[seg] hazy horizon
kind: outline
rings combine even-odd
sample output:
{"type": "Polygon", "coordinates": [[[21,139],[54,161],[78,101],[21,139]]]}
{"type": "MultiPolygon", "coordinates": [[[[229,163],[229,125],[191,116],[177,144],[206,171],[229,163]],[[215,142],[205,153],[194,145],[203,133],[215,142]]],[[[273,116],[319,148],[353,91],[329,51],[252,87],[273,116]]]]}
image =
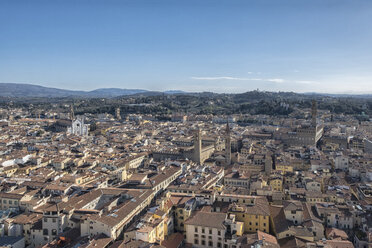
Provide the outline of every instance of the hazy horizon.
{"type": "Polygon", "coordinates": [[[322,92],[310,92],[312,91],[305,92],[285,91],[277,90],[279,91],[270,90],[258,89],[260,88],[255,89],[238,92],[227,92],[205,91],[188,91],[175,89],[155,90],[148,89],[142,88],[137,88],[115,87],[101,87],[89,89],[72,89],[68,88],[58,87],[47,86],[39,84],[23,83],[8,83],[0,82],[0,84],[12,84],[29,85],[38,86],[55,89],[74,91],[78,91],[89,92],[97,90],[108,89],[132,90],[140,90],[152,92],[151,91],[157,92],[155,91],[162,92],[176,92],[178,91],[186,93],[206,93],[211,92],[209,93],[226,94],[239,94],[248,92],[252,91],[269,92],[277,93],[282,92],[289,92],[301,94],[314,94],[347,95],[371,95],[372,93],[372,92],[351,92],[353,91],[336,93],[322,92]]]}
{"type": "Polygon", "coordinates": [[[143,89],[156,91],[177,90],[192,92],[240,93],[257,89],[276,92],[281,91],[350,94],[372,93],[372,1],[322,0],[306,1],[284,0],[263,0],[181,1],[110,0],[104,1],[91,0],[21,1],[4,0],[0,2],[0,83],[25,83],[70,90],[93,90],[99,88],[143,89]]]}

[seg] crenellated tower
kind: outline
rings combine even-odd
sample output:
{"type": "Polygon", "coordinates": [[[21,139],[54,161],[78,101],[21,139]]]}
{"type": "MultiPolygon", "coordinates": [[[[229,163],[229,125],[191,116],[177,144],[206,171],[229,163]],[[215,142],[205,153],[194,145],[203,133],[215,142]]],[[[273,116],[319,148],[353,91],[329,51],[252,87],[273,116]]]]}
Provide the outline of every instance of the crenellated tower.
{"type": "Polygon", "coordinates": [[[200,128],[198,128],[195,133],[194,138],[194,161],[199,164],[201,164],[201,160],[202,144],[201,132],[200,128]]]}

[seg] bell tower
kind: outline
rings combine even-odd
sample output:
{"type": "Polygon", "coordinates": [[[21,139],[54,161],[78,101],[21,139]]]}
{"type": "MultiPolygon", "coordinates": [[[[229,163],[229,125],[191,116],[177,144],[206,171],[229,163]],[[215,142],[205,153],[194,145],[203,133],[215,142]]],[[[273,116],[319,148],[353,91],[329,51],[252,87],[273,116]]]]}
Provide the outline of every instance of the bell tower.
{"type": "Polygon", "coordinates": [[[318,126],[317,125],[317,104],[315,100],[313,100],[312,103],[312,112],[311,110],[312,118],[311,125],[314,127],[318,126]]]}
{"type": "Polygon", "coordinates": [[[201,164],[201,160],[202,145],[201,132],[200,128],[198,128],[195,133],[194,138],[194,161],[199,164],[201,164]]]}
{"type": "Polygon", "coordinates": [[[73,106],[71,103],[70,108],[70,117],[71,121],[73,121],[75,117],[74,112],[73,106]]]}
{"type": "Polygon", "coordinates": [[[231,163],[231,138],[229,122],[227,121],[226,129],[225,134],[225,153],[226,165],[230,165],[231,163]]]}

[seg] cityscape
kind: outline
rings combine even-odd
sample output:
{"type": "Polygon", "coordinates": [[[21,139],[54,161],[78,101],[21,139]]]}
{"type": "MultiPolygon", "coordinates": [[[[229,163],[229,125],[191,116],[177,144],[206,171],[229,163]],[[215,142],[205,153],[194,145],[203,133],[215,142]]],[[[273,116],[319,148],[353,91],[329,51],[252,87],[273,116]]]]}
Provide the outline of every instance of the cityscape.
{"type": "Polygon", "coordinates": [[[340,248],[372,248],[372,28],[372,2],[365,1],[329,0],[300,1],[286,0],[157,1],[135,0],[100,0],[26,1],[0,0],[0,103],[0,248],[340,248]]]}
{"type": "MultiPolygon", "coordinates": [[[[318,108],[319,103],[336,97],[309,96],[309,108],[295,108],[283,100],[279,104],[283,111],[294,108],[290,114],[210,114],[171,112],[156,115],[149,113],[151,96],[129,95],[112,102],[109,112],[81,112],[87,99],[51,99],[46,103],[44,99],[30,100],[25,105],[21,100],[3,101],[0,106],[1,182],[0,204],[1,214],[1,242],[16,247],[284,247],[367,247],[371,246],[372,166],[372,124],[364,115],[337,113],[318,108]],[[135,109],[124,108],[135,105],[135,109]]],[[[161,95],[164,105],[185,95],[161,95]]],[[[366,114],[372,103],[371,98],[355,100],[363,103],[366,114]]],[[[254,95],[266,96],[266,92],[250,92],[254,95]]]]}

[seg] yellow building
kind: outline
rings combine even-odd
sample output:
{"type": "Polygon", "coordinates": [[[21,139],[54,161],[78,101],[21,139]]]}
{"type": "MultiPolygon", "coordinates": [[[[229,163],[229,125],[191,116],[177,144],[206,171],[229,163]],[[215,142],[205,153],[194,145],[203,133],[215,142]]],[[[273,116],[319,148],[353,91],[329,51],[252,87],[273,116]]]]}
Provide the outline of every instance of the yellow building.
{"type": "MultiPolygon", "coordinates": [[[[180,232],[185,232],[185,228],[184,223],[191,215],[195,209],[196,205],[196,201],[195,197],[180,193],[174,193],[168,192],[163,199],[158,200],[157,204],[159,204],[161,211],[165,212],[168,216],[173,215],[174,217],[174,223],[171,223],[171,217],[167,223],[174,226],[175,231],[180,232]]],[[[169,228],[173,229],[173,226],[169,228]]]]}
{"type": "Polygon", "coordinates": [[[269,183],[269,184],[275,192],[276,191],[281,191],[282,193],[283,189],[283,177],[280,175],[276,175],[272,177],[271,176],[269,183]]]}
{"type": "Polygon", "coordinates": [[[12,165],[10,166],[4,167],[1,173],[0,174],[1,175],[8,177],[10,177],[14,174],[16,173],[19,168],[18,165],[12,165]]]}
{"type": "Polygon", "coordinates": [[[293,172],[293,166],[281,164],[277,164],[279,165],[276,165],[276,171],[280,172],[281,174],[285,174],[287,172],[293,172]]]}
{"type": "Polygon", "coordinates": [[[161,242],[161,241],[165,240],[166,237],[168,232],[167,227],[168,218],[164,212],[159,210],[152,214],[148,214],[141,220],[140,224],[136,224],[141,226],[140,227],[135,233],[135,239],[140,240],[151,243],[161,242]]]}
{"type": "Polygon", "coordinates": [[[223,190],[224,186],[222,185],[215,185],[213,188],[214,190],[219,191],[219,192],[223,190]]]}
{"type": "Polygon", "coordinates": [[[175,220],[175,229],[180,232],[185,232],[185,228],[184,223],[191,215],[195,207],[195,198],[188,198],[190,199],[184,198],[186,199],[182,199],[180,203],[178,206],[176,206],[174,214],[175,220]],[[182,202],[182,201],[183,200],[188,200],[184,202],[182,202]]]}
{"type": "Polygon", "coordinates": [[[245,203],[238,202],[234,202],[230,204],[228,212],[235,215],[237,221],[244,223],[244,232],[253,232],[260,231],[268,233],[269,231],[269,221],[270,213],[269,204],[266,198],[262,197],[251,197],[251,201],[245,200],[245,203]]]}
{"type": "Polygon", "coordinates": [[[158,240],[165,240],[166,237],[168,232],[168,227],[167,225],[168,221],[168,217],[166,213],[160,210],[158,210],[154,213],[153,217],[154,219],[162,221],[157,225],[156,230],[156,236],[158,240]]]}

